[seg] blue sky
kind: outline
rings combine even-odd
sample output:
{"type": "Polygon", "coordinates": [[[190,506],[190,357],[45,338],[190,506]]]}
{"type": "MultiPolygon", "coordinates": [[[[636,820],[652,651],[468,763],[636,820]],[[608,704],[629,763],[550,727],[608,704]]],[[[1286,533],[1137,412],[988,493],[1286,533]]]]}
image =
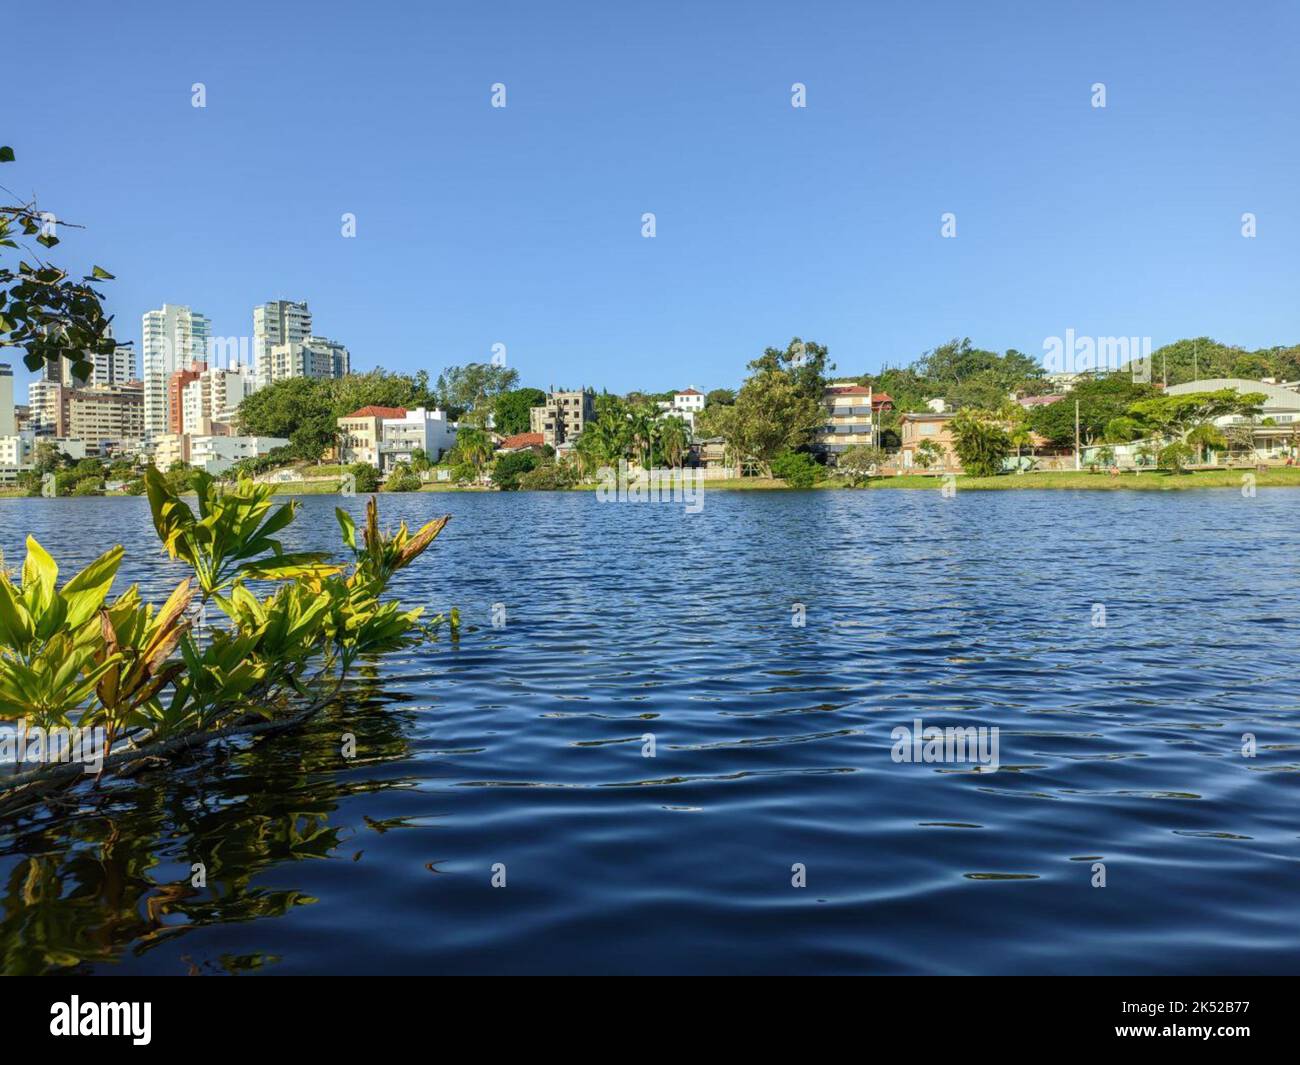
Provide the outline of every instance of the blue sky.
{"type": "Polygon", "coordinates": [[[218,336],[248,335],[253,304],[277,297],[309,300],[318,332],[349,344],[356,367],[411,371],[486,359],[499,341],[526,384],[652,389],[735,386],[752,356],[797,334],[827,344],[839,370],[854,374],[908,361],[952,336],[1041,355],[1045,338],[1062,334],[1152,336],[1154,344],[1201,334],[1250,347],[1299,342],[1300,92],[1292,58],[1300,23],[1294,3],[1124,3],[550,3],[235,3],[50,3],[41,21],[49,28],[7,48],[0,72],[0,140],[17,151],[0,182],[89,229],[65,232],[56,262],[79,269],[99,262],[119,276],[107,289],[121,337],[138,341],[140,313],[166,300],[208,313],[218,336]],[[956,214],[957,239],[940,238],[942,213],[956,214]],[[490,107],[492,83],[507,85],[507,108],[490,107]],[[792,83],[807,85],[807,108],[791,108],[792,83]],[[1257,214],[1258,237],[1241,237],[1241,215],[1257,214]],[[1107,108],[1091,107],[1092,83],[1106,83],[1107,108]],[[357,215],[357,237],[340,236],[342,213],[357,215]],[[191,107],[192,83],[206,84],[207,108],[191,107]],[[641,237],[642,212],[656,214],[657,237],[641,237]]]}

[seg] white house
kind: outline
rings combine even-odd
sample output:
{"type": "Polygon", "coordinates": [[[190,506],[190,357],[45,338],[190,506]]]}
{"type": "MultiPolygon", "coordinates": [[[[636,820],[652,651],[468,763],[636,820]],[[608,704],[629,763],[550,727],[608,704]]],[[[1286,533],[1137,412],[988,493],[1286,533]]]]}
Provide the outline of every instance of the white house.
{"type": "Polygon", "coordinates": [[[192,436],[189,441],[189,464],[210,474],[217,475],[225,472],[240,461],[268,454],[277,448],[287,446],[290,441],[282,438],[264,437],[211,435],[211,436],[192,436]]]}
{"type": "Polygon", "coordinates": [[[406,411],[402,417],[386,418],[382,420],[379,448],[379,468],[385,472],[402,462],[410,462],[417,450],[423,451],[431,462],[436,462],[455,445],[456,429],[450,422],[445,411],[438,409],[430,411],[422,407],[406,411]]]}

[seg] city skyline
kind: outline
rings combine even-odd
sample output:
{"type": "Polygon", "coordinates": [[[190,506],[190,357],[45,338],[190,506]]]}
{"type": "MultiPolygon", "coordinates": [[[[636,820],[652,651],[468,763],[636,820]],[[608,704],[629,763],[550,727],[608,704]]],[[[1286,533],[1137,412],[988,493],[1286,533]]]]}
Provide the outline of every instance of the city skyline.
{"type": "Polygon", "coordinates": [[[36,76],[35,55],[14,56],[11,97],[30,116],[6,181],[87,229],[64,235],[63,260],[101,263],[118,275],[106,294],[121,338],[142,346],[134,322],[162,300],[204,309],[216,335],[245,335],[250,307],[280,295],[330,310],[330,336],[345,337],[357,367],[408,372],[488,359],[498,343],[524,382],[603,381],[615,392],[685,381],[706,389],[737,381],[748,358],[797,334],[827,344],[842,373],[907,362],[955,335],[1041,357],[1044,339],[1066,333],[1152,337],[1155,345],[1199,334],[1252,348],[1300,341],[1294,301],[1298,269],[1287,253],[1300,228],[1288,184],[1299,154],[1293,138],[1276,135],[1300,94],[1284,71],[1298,17],[1283,4],[1261,6],[1240,49],[1220,48],[1241,32],[1232,15],[1195,3],[1198,20],[1172,21],[1169,8],[1096,4],[1081,14],[931,7],[867,11],[832,3],[751,19],[736,8],[541,12],[508,3],[490,13],[411,13],[400,36],[328,8],[310,22],[236,2],[219,25],[186,11],[168,18],[193,44],[121,72],[108,123],[74,101],[92,97],[91,49],[149,33],[147,13],[80,8],[86,32],[66,44],[55,84],[36,76]],[[91,181],[76,161],[88,153],[146,162],[100,169],[91,181]],[[294,137],[259,119],[271,108],[292,118],[294,137]],[[940,235],[943,215],[955,215],[955,240],[940,235]],[[642,237],[644,213],[655,213],[656,236],[642,237]],[[491,106],[495,84],[505,85],[505,108],[491,106]],[[793,86],[804,86],[807,107],[792,107],[793,86]],[[1243,237],[1243,215],[1255,217],[1256,236],[1243,237]],[[1094,107],[1095,84],[1106,86],[1106,107],[1094,107]]]}

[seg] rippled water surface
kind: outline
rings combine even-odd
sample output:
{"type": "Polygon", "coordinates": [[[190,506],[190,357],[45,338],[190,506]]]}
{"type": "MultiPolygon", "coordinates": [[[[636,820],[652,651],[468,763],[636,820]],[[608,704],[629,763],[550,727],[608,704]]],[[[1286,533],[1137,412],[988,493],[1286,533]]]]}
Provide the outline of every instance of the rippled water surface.
{"type": "MultiPolygon", "coordinates": [[[[447,532],[395,588],[409,602],[462,609],[463,635],[373,663],[342,706],[300,733],[251,743],[166,774],[146,775],[0,828],[4,971],[186,972],[1292,972],[1300,970],[1300,759],[1297,617],[1299,492],[1262,489],[1254,500],[1229,491],[1165,493],[967,492],[949,501],[930,491],[710,493],[698,515],[670,505],[600,504],[589,494],[382,496],[384,520],[454,514],[447,532]],[[891,729],[915,721],[999,727],[1001,769],[893,762],[891,729]],[[188,886],[192,861],[207,863],[208,888],[188,886]],[[341,733],[356,734],[358,758],[339,758],[341,733]],[[1257,757],[1242,757],[1245,733],[1256,736],[1257,757]],[[806,868],[806,888],[791,886],[796,863],[806,868]],[[495,864],[505,865],[506,887],[491,886],[495,864]]],[[[142,499],[0,501],[0,545],[12,564],[31,531],[72,571],[112,543],[128,545],[129,577],[160,598],[182,572],[160,554],[142,499]]],[[[334,498],[308,497],[288,540],[296,546],[335,547],[334,498]]]]}

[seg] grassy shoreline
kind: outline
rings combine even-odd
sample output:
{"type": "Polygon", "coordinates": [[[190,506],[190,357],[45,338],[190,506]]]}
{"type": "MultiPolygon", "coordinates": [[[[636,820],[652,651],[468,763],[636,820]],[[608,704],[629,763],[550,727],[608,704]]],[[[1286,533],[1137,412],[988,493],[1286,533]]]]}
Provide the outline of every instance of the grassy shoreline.
{"type": "MultiPolygon", "coordinates": [[[[1245,469],[1217,469],[1175,474],[1152,470],[1136,474],[1127,472],[1115,477],[1105,473],[1058,471],[981,478],[962,475],[955,477],[958,490],[990,491],[1025,490],[1144,491],[1174,491],[1194,489],[1242,489],[1245,475],[1253,473],[1257,488],[1300,487],[1300,467],[1270,467],[1261,472],[1245,469]]],[[[858,489],[841,480],[833,479],[819,483],[809,490],[938,490],[944,478],[933,475],[907,475],[877,478],[858,489]]],[[[703,481],[704,489],[711,491],[795,491],[784,482],[773,478],[752,477],[740,479],[703,481]]],[[[274,485],[273,494],[278,496],[327,495],[338,493],[339,481],[332,478],[274,485]]],[[[436,483],[423,485],[420,493],[455,492],[481,493],[492,489],[436,483]]],[[[0,499],[27,497],[22,490],[2,488],[0,499]]],[[[595,491],[594,484],[559,490],[573,493],[595,491]]],[[[105,493],[119,497],[125,493],[105,493]]]]}

